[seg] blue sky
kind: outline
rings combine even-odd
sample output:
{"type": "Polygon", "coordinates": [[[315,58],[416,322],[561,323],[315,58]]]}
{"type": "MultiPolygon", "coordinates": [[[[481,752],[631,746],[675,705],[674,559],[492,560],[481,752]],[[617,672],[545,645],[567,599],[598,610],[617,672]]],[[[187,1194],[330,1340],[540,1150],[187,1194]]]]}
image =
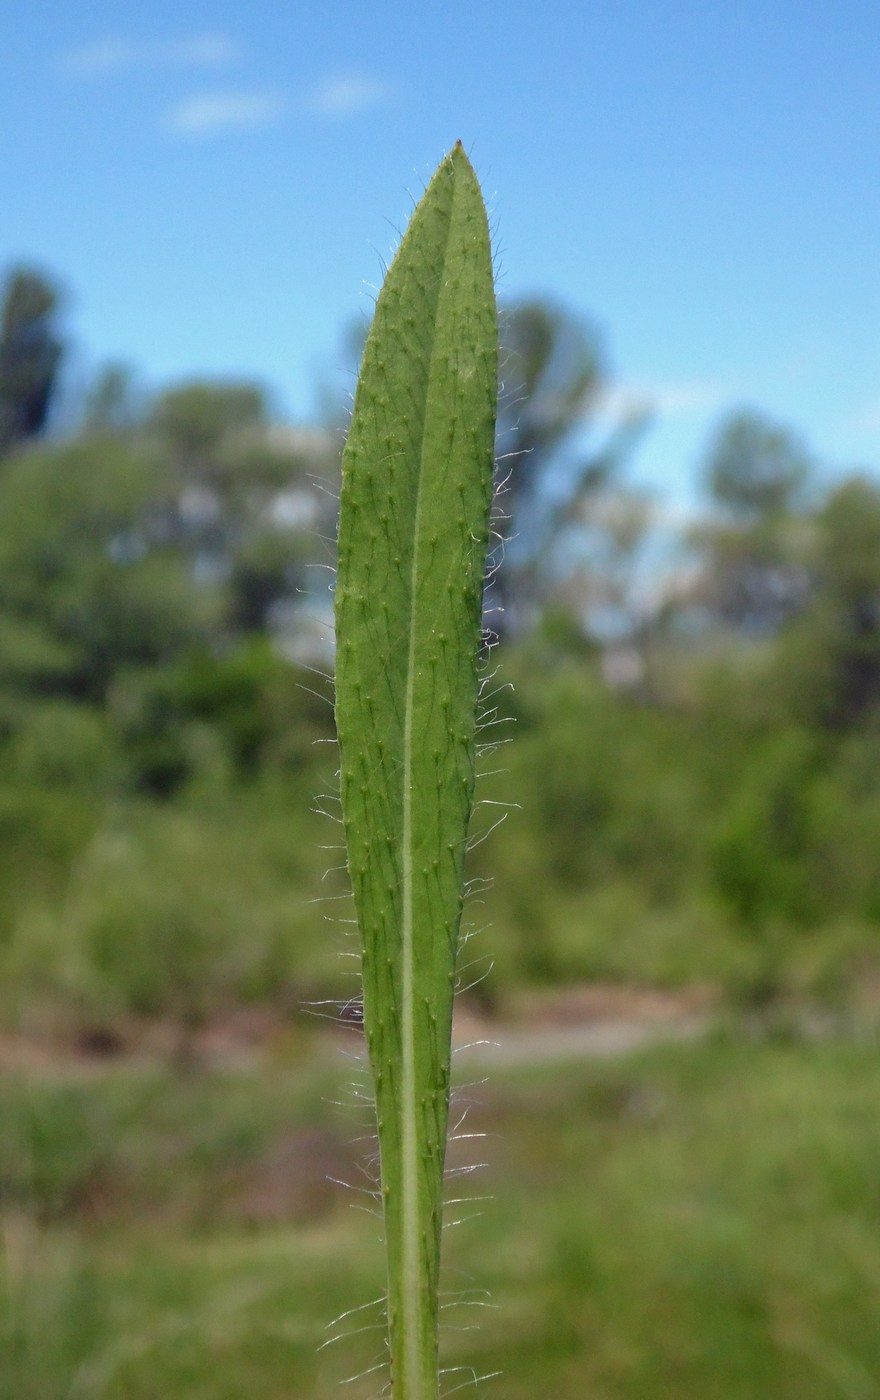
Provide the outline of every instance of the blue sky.
{"type": "Polygon", "coordinates": [[[273,388],[280,411],[300,421],[315,414],[320,384],[342,397],[343,327],[369,312],[371,291],[418,194],[443,153],[460,137],[472,155],[493,215],[501,296],[548,295],[590,318],[601,331],[614,384],[604,411],[609,419],[634,398],[652,401],[656,419],[633,464],[632,475],[687,507],[709,432],[727,408],[750,404],[797,428],[829,469],[880,467],[880,13],[875,0],[733,0],[716,6],[679,0],[548,0],[535,4],[450,0],[442,7],[323,0],[319,6],[268,0],[32,1],[4,6],[0,52],[0,117],[5,195],[0,212],[0,268],[24,259],[55,273],[69,291],[67,322],[80,379],[109,358],[131,361],[150,387],[196,373],[257,376],[273,388]]]}

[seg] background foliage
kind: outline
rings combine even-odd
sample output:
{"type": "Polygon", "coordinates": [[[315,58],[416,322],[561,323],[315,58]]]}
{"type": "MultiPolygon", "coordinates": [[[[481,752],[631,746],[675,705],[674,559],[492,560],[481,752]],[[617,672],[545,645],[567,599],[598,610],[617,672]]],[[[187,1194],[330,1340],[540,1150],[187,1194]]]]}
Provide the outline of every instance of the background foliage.
{"type": "MultiPolygon", "coordinates": [[[[564,308],[535,302],[505,308],[506,392],[498,443],[510,543],[490,591],[486,619],[501,634],[496,720],[478,796],[518,804],[501,836],[474,849],[465,971],[471,1011],[506,1021],[533,997],[586,981],[711,995],[728,1029],[702,1048],[658,1049],[615,1065],[505,1072],[487,1100],[484,1123],[511,1144],[509,1160],[490,1167],[492,1206],[457,1247],[502,1308],[480,1332],[449,1342],[452,1363],[508,1371],[492,1393],[576,1395],[874,1395],[880,1382],[876,1335],[880,1258],[872,1245],[878,1082],[871,1046],[880,963],[880,488],[868,467],[833,474],[790,429],[750,406],[719,424],[703,460],[705,510],[677,533],[626,481],[629,456],[648,424],[636,414],[604,439],[595,414],[605,382],[604,353],[589,326],[564,308]]],[[[331,425],[282,426],[258,384],[191,382],[145,396],[118,365],[102,370],[66,436],[47,432],[64,352],[52,282],[26,267],[9,273],[0,319],[0,980],[2,1264],[0,1271],[0,1397],[145,1396],[161,1374],[164,1395],[329,1394],[346,1367],[315,1346],[343,1291],[354,1306],[378,1292],[370,1250],[326,1180],[351,1166],[351,1137],[322,1101],[331,1082],[313,1009],[345,1007],[358,989],[344,935],[346,909],[336,834],[329,589],[341,436],[331,425]]],[[[348,1370],[369,1364],[369,1348],[351,1339],[348,1370]]]]}

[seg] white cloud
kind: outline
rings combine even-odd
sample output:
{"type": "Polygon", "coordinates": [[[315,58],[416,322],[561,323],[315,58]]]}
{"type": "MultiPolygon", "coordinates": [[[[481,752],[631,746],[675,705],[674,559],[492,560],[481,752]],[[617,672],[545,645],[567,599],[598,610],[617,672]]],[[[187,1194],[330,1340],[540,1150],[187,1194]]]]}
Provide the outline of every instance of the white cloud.
{"type": "Polygon", "coordinates": [[[229,34],[221,31],[206,31],[158,41],[134,41],[116,36],[107,36],[70,50],[59,56],[58,67],[65,76],[84,80],[114,75],[135,69],[150,70],[176,68],[220,69],[230,66],[240,55],[240,47],[229,34]]]}
{"type": "Polygon", "coordinates": [[[162,48],[162,56],[167,63],[191,67],[218,68],[228,67],[238,59],[241,53],[239,45],[228,34],[221,32],[207,32],[167,42],[162,48]]]}
{"type": "Polygon", "coordinates": [[[391,89],[384,82],[364,75],[352,74],[339,74],[327,78],[312,91],[308,105],[313,114],[327,118],[343,118],[359,114],[364,111],[382,104],[391,97],[391,89]]]}
{"type": "Polygon", "coordinates": [[[128,41],[115,38],[105,38],[69,51],[61,55],[58,60],[58,67],[66,76],[78,78],[90,78],[121,71],[132,66],[135,60],[135,48],[128,41]]]}
{"type": "Polygon", "coordinates": [[[261,90],[248,91],[219,91],[194,94],[174,106],[167,114],[166,125],[175,134],[187,137],[199,137],[225,131],[272,126],[283,117],[287,107],[284,97],[276,92],[261,90]]]}
{"type": "Polygon", "coordinates": [[[619,423],[643,413],[658,417],[684,417],[717,409],[727,396],[724,386],[715,381],[693,379],[680,381],[634,382],[611,385],[602,393],[597,408],[598,414],[610,422],[619,423]]]}

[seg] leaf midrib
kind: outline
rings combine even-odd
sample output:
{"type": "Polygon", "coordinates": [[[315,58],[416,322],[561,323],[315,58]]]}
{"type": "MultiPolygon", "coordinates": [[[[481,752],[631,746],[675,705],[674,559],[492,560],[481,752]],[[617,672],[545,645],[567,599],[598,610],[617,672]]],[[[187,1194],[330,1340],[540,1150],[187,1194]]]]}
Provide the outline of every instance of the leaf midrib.
{"type": "Polygon", "coordinates": [[[425,462],[431,388],[433,383],[438,319],[445,283],[445,274],[455,210],[455,187],[454,183],[433,324],[434,329],[425,393],[414,516],[413,546],[411,562],[407,668],[404,715],[402,833],[402,996],[401,1019],[402,1041],[402,1075],[401,1114],[403,1270],[405,1285],[401,1311],[406,1310],[412,1299],[415,1326],[409,1325],[406,1317],[401,1318],[405,1350],[404,1366],[408,1395],[418,1396],[420,1371],[422,1284],[419,1274],[418,1136],[415,1073],[413,884],[414,880],[412,790],[413,720],[416,680],[417,587],[420,556],[421,522],[425,481],[425,462]]]}

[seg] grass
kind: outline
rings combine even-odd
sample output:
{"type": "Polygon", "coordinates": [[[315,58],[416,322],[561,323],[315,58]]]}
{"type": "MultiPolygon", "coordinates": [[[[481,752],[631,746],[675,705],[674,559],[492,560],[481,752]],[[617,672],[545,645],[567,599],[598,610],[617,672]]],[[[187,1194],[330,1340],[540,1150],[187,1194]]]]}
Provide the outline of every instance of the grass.
{"type": "MultiPolygon", "coordinates": [[[[880,1090],[876,1044],[869,1039],[842,1042],[764,1041],[722,1036],[701,1046],[661,1047],[615,1063],[575,1064],[492,1076],[472,1125],[486,1132],[486,1169],[475,1178],[471,1194],[490,1197],[447,1236],[445,1289],[488,1288],[493,1308],[449,1313],[443,1339],[443,1364],[504,1373],[484,1388],[494,1400],[680,1398],[817,1400],[880,1395],[880,1240],[877,1233],[880,1090]]],[[[348,1207],[348,1193],[323,1181],[326,1172],[358,1181],[353,1112],[327,1103],[340,1095],[339,1075],[317,1059],[251,1072],[181,1076],[129,1067],[62,1081],[9,1077],[3,1086],[0,1133],[7,1230],[0,1299],[0,1376],[21,1375],[21,1357],[41,1357],[30,1388],[0,1390],[3,1399],[113,1396],[115,1400],[232,1400],[242,1394],[318,1400],[338,1394],[338,1381],[369,1366],[382,1350],[381,1332],[353,1330],[380,1320],[368,1312],[350,1320],[351,1337],[318,1352],[329,1318],[382,1293],[376,1219],[348,1207]]],[[[375,1394],[374,1376],[344,1392],[360,1400],[375,1394]]]]}
{"type": "Polygon", "coordinates": [[[880,1081],[870,1046],[749,1045],[727,1043],[696,1051],[664,1051],[598,1075],[569,1077],[561,1090],[548,1075],[517,1086],[493,1125],[509,1141],[511,1126],[528,1114],[529,1134],[515,1136],[506,1168],[518,1185],[504,1203],[505,1238],[530,1239],[534,1253],[518,1299],[501,1269],[489,1283],[503,1316],[521,1319],[485,1360],[505,1365],[512,1379],[504,1397],[578,1394],[604,1396],[824,1396],[874,1393],[880,1381],[880,1343],[875,1326],[880,1299],[880,1247],[870,1220],[876,1196],[872,1163],[880,1146],[880,1081]],[[872,1379],[855,1390],[840,1390],[834,1360],[872,1379]]]}

